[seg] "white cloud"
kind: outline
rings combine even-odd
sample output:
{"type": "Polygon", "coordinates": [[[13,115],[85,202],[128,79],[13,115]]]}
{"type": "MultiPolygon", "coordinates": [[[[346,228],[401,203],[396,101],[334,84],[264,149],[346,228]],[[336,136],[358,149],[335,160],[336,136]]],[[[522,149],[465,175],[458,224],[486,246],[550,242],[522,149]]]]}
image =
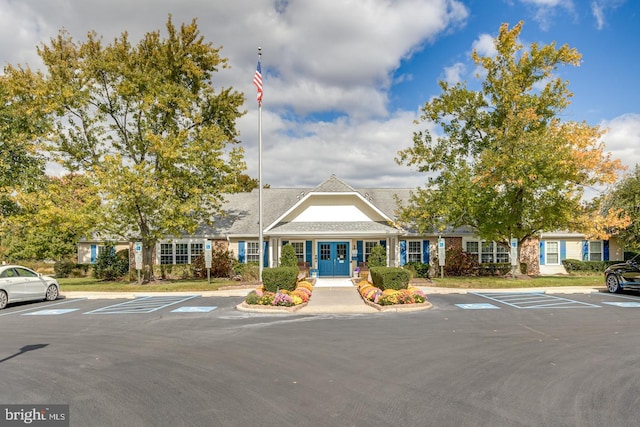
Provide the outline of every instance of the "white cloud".
{"type": "Polygon", "coordinates": [[[493,57],[498,54],[495,45],[495,37],[488,34],[481,34],[472,44],[472,48],[477,51],[480,56],[493,57]]]}
{"type": "Polygon", "coordinates": [[[466,72],[466,68],[465,64],[461,63],[457,63],[450,67],[446,67],[444,71],[445,75],[444,79],[447,83],[451,84],[455,84],[464,81],[464,75],[466,72]]]}
{"type": "MultiPolygon", "coordinates": [[[[262,158],[263,182],[273,186],[298,187],[315,186],[334,174],[353,186],[360,187],[415,187],[425,183],[424,175],[411,170],[406,166],[399,166],[394,160],[399,150],[409,147],[412,143],[413,132],[419,129],[413,122],[418,116],[418,112],[399,112],[384,120],[367,119],[358,121],[345,116],[331,122],[300,122],[288,121],[275,114],[263,111],[263,151],[262,158]]],[[[252,112],[241,120],[243,127],[251,130],[245,133],[245,137],[257,142],[257,114],[252,112]]],[[[257,163],[251,163],[249,173],[253,176],[257,176],[257,163]]],[[[251,155],[258,155],[255,151],[251,155]]]]}
{"type": "Polygon", "coordinates": [[[174,24],[188,23],[197,16],[201,34],[215,46],[223,46],[221,54],[229,59],[230,69],[221,71],[214,76],[214,86],[232,86],[246,95],[248,114],[238,122],[250,175],[257,176],[257,108],[252,80],[257,58],[257,47],[261,45],[264,83],[263,132],[264,180],[272,185],[316,185],[333,173],[355,186],[416,186],[419,179],[405,166],[397,166],[394,161],[397,151],[411,145],[415,112],[390,113],[388,95],[394,73],[404,61],[442,34],[465,23],[468,13],[467,8],[458,0],[370,0],[354,2],[339,0],[308,1],[298,0],[237,0],[230,2],[211,0],[47,0],[24,0],[20,2],[0,0],[0,60],[6,63],[28,62],[34,68],[40,68],[35,46],[54,37],[64,27],[77,41],[85,40],[87,31],[95,30],[107,44],[126,30],[133,44],[146,32],[159,30],[164,36],[167,17],[171,13],[174,24]],[[340,118],[327,122],[323,112],[340,118]],[[306,117],[321,117],[320,122],[306,117]]]}
{"type": "Polygon", "coordinates": [[[592,2],[591,5],[592,12],[596,21],[596,28],[601,30],[604,26],[605,21],[604,12],[602,5],[597,2],[592,2]]]}
{"type": "Polygon", "coordinates": [[[591,11],[596,22],[596,27],[599,31],[604,28],[606,24],[606,14],[609,10],[613,10],[617,8],[626,2],[626,0],[597,0],[591,2],[591,11]]]}
{"type": "Polygon", "coordinates": [[[551,25],[552,19],[557,15],[563,13],[575,14],[575,7],[572,0],[520,0],[523,4],[531,6],[534,10],[534,19],[538,24],[542,30],[547,30],[551,25]]]}
{"type": "Polygon", "coordinates": [[[613,158],[620,159],[622,163],[630,169],[634,169],[635,165],[640,164],[640,114],[625,114],[609,121],[605,121],[600,124],[601,127],[608,130],[602,139],[605,143],[607,151],[611,152],[613,158]]]}

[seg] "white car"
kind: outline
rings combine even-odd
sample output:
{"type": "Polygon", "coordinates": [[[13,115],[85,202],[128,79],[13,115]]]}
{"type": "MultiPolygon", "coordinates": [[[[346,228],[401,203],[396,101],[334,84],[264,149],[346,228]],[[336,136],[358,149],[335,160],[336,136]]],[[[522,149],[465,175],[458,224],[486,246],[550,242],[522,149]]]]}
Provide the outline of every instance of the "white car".
{"type": "Polygon", "coordinates": [[[43,300],[52,301],[58,298],[60,291],[59,285],[55,278],[43,275],[25,267],[14,265],[4,265],[0,267],[0,309],[4,309],[8,303],[35,300],[43,300]]]}

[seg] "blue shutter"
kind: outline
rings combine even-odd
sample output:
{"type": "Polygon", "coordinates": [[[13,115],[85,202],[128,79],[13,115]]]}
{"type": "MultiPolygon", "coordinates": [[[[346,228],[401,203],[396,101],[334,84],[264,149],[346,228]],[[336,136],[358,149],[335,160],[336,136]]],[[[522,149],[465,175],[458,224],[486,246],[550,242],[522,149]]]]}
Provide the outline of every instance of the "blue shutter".
{"type": "Polygon", "coordinates": [[[603,261],[609,261],[610,257],[609,252],[609,240],[604,240],[603,243],[603,261]]]}
{"type": "Polygon", "coordinates": [[[358,251],[357,260],[358,266],[363,262],[364,258],[364,247],[363,242],[362,240],[358,240],[356,243],[357,251],[358,251]]]}
{"type": "Polygon", "coordinates": [[[583,240],[582,243],[582,261],[588,261],[589,257],[589,244],[587,240],[583,240]]]}
{"type": "Polygon", "coordinates": [[[310,267],[312,264],[312,242],[311,240],[307,240],[305,243],[306,249],[306,255],[305,253],[306,258],[306,262],[309,263],[310,267]]]}
{"type": "Polygon", "coordinates": [[[96,262],[97,252],[97,245],[93,244],[90,249],[90,263],[92,263],[92,264],[96,262]]]}
{"type": "Polygon", "coordinates": [[[425,265],[430,263],[430,244],[429,240],[423,240],[422,255],[422,261],[425,265]]]}
{"type": "Polygon", "coordinates": [[[385,248],[386,251],[386,240],[380,240],[379,243],[383,248],[385,248]]]}
{"type": "Polygon", "coordinates": [[[540,260],[540,265],[545,265],[545,243],[544,241],[540,241],[540,248],[539,252],[540,260]]]}
{"type": "Polygon", "coordinates": [[[238,244],[238,261],[241,263],[245,263],[245,242],[243,241],[239,241],[238,244]]]}
{"type": "Polygon", "coordinates": [[[263,265],[264,267],[268,267],[269,266],[268,247],[268,241],[263,241],[263,265]]]}
{"type": "Polygon", "coordinates": [[[561,242],[560,240],[560,261],[565,260],[566,258],[566,241],[562,240],[561,242]]]}
{"type": "Polygon", "coordinates": [[[406,254],[407,247],[407,243],[405,240],[401,240],[400,243],[400,265],[402,266],[406,264],[407,260],[407,252],[406,254]]]}
{"type": "Polygon", "coordinates": [[[282,246],[284,246],[289,243],[287,240],[283,240],[282,242],[282,246]]]}

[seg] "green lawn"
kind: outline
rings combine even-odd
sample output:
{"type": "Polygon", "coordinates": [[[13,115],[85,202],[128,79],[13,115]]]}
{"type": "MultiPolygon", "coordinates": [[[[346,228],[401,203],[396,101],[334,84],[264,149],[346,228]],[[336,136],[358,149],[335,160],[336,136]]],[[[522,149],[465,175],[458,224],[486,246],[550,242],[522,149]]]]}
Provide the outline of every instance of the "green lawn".
{"type": "MultiPolygon", "coordinates": [[[[84,291],[93,292],[124,292],[145,291],[154,292],[219,290],[220,288],[246,286],[250,284],[224,279],[212,279],[210,284],[205,280],[168,280],[153,282],[147,284],[139,285],[135,282],[106,282],[91,278],[59,278],[62,292],[84,291]]],[[[443,279],[437,278],[432,279],[432,283],[426,283],[423,285],[451,288],[499,289],[516,288],[540,287],[581,286],[600,287],[605,286],[602,274],[586,275],[549,276],[528,278],[480,277],[447,277],[443,279]]]]}
{"type": "Polygon", "coordinates": [[[467,288],[490,289],[518,288],[539,287],[587,286],[592,287],[605,286],[603,274],[589,274],[587,275],[547,276],[519,278],[514,279],[501,277],[446,277],[442,279],[438,278],[433,278],[434,286],[450,288],[467,288]]]}
{"type": "Polygon", "coordinates": [[[85,278],[62,278],[58,279],[62,292],[72,292],[76,291],[87,292],[133,292],[138,291],[161,292],[184,291],[198,291],[217,290],[231,286],[243,286],[249,284],[225,279],[211,279],[211,285],[206,279],[198,280],[163,280],[140,285],[136,282],[110,282],[98,280],[94,278],[87,277],[85,278]]]}

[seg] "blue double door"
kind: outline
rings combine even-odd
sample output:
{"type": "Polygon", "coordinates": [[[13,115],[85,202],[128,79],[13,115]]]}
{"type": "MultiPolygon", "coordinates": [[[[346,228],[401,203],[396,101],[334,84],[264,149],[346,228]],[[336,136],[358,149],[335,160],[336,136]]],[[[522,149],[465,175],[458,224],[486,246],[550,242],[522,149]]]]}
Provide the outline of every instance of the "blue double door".
{"type": "Polygon", "coordinates": [[[318,272],[319,276],[350,276],[349,242],[319,242],[317,251],[318,255],[318,272]]]}

